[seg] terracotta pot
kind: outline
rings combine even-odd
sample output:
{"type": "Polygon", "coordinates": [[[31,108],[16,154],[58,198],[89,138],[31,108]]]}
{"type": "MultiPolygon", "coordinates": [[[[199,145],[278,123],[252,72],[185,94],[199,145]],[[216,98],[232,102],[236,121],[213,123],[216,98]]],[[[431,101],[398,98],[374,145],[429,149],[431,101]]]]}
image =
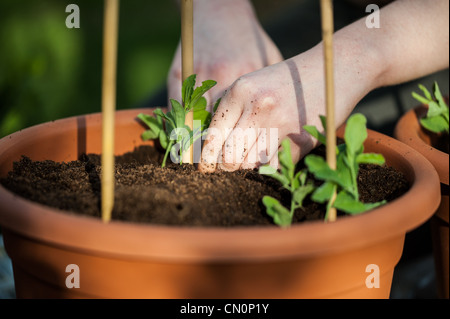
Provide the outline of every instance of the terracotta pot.
{"type": "MultiPolygon", "coordinates": [[[[411,189],[402,197],[372,212],[352,217],[344,217],[333,223],[318,221],[295,225],[286,230],[276,227],[196,228],[147,225],[113,221],[106,225],[98,219],[71,214],[25,200],[0,187],[0,218],[6,249],[13,263],[17,297],[40,297],[163,298],[389,298],[394,268],[402,255],[405,234],[428,220],[437,207],[440,199],[438,176],[431,164],[421,155],[406,145],[386,136],[370,131],[365,149],[383,153],[388,163],[405,173],[412,183],[411,189]],[[80,288],[66,288],[66,278],[76,273],[66,272],[66,266],[75,263],[79,268],[80,288]]],[[[12,163],[25,154],[34,160],[71,161],[84,152],[100,153],[101,147],[101,114],[64,119],[40,125],[15,133],[0,140],[0,176],[4,176],[12,167],[12,163]]],[[[119,111],[116,116],[116,153],[121,154],[143,143],[140,138],[143,129],[135,119],[139,112],[151,112],[147,109],[119,111]]]]}
{"type": "Polygon", "coordinates": [[[441,187],[441,202],[439,207],[433,217],[431,222],[433,241],[433,246],[435,261],[438,292],[439,297],[449,299],[449,154],[443,152],[433,147],[432,144],[433,135],[428,133],[420,125],[419,119],[425,116],[428,108],[423,105],[409,111],[403,115],[397,124],[395,130],[395,137],[399,140],[407,144],[425,156],[433,165],[437,171],[440,179],[441,187]]]}

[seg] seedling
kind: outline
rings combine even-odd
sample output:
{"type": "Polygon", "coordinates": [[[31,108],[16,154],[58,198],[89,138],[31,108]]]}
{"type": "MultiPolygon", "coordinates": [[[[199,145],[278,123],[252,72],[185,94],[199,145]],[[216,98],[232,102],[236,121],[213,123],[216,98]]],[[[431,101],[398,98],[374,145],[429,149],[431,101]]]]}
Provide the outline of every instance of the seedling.
{"type": "Polygon", "coordinates": [[[306,181],[307,173],[305,169],[295,174],[295,165],[292,159],[289,139],[282,140],[282,149],[278,152],[278,156],[281,168],[280,173],[270,166],[266,165],[259,168],[259,173],[270,176],[280,182],[284,188],[290,191],[291,195],[291,202],[290,209],[288,209],[281,204],[278,200],[270,196],[264,196],[262,201],[266,208],[267,214],[273,218],[274,223],[282,227],[287,227],[291,225],[293,216],[296,209],[303,207],[303,201],[309,193],[310,193],[315,189],[312,183],[306,181]]]}
{"type": "MultiPolygon", "coordinates": [[[[325,220],[327,220],[329,211],[333,207],[344,212],[351,214],[358,214],[387,203],[384,201],[373,203],[364,203],[360,202],[357,182],[357,178],[360,164],[371,164],[382,165],[386,162],[382,154],[363,153],[364,149],[363,143],[367,137],[366,122],[366,118],[361,114],[354,114],[348,120],[344,135],[345,143],[337,146],[336,170],[331,169],[328,164],[322,157],[312,154],[305,157],[305,163],[309,170],[317,179],[325,182],[315,190],[311,197],[315,201],[321,203],[327,202],[327,209],[325,220]],[[337,195],[334,200],[332,200],[333,195],[336,191],[337,195]]],[[[304,126],[303,128],[322,143],[325,143],[325,136],[321,133],[313,126],[304,126]]],[[[325,117],[321,116],[322,125],[326,131],[325,117]]]]}
{"type": "MultiPolygon", "coordinates": [[[[153,112],[155,117],[142,113],[137,116],[150,128],[142,134],[142,140],[159,139],[160,145],[166,150],[162,164],[165,168],[167,158],[169,153],[182,164],[182,153],[199,138],[204,135],[211,121],[211,113],[206,110],[207,103],[206,99],[203,95],[217,83],[212,80],[203,81],[201,86],[195,88],[196,76],[194,73],[184,81],[182,87],[182,103],[174,99],[170,99],[172,109],[165,114],[159,107],[153,112]],[[194,126],[192,130],[185,123],[186,114],[193,109],[194,119],[194,126]],[[178,144],[180,147],[173,147],[178,144]]],[[[220,98],[214,106],[214,112],[220,102],[220,98]]]]}
{"type": "Polygon", "coordinates": [[[412,92],[412,96],[417,100],[422,103],[428,105],[428,109],[426,117],[420,119],[420,122],[423,127],[428,130],[435,133],[449,133],[449,109],[443,98],[438,85],[436,81],[433,88],[434,94],[434,99],[432,95],[423,85],[419,84],[419,88],[421,89],[425,96],[422,96],[415,92],[412,92]]]}

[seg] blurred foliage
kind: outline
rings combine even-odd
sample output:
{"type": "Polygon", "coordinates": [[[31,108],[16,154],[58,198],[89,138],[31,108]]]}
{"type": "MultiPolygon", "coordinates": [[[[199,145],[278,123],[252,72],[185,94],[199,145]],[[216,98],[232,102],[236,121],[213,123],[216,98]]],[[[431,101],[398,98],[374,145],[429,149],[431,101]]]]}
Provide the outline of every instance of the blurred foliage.
{"type": "MultiPolygon", "coordinates": [[[[101,111],[102,36],[103,30],[103,1],[99,0],[39,0],[1,0],[0,8],[0,137],[32,125],[69,116],[101,111]],[[80,29],[68,29],[65,24],[66,19],[69,14],[65,12],[66,6],[72,3],[78,4],[80,11],[80,29]]],[[[178,42],[180,29],[179,12],[174,1],[127,0],[120,3],[119,39],[117,85],[117,110],[135,107],[148,97],[164,88],[169,67],[178,42]]]]}

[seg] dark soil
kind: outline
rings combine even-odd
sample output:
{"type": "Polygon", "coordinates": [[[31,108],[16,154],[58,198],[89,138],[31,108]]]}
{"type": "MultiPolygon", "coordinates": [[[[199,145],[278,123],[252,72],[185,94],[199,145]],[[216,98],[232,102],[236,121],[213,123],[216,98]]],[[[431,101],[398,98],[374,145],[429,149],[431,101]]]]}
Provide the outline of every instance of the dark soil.
{"type": "MultiPolygon", "coordinates": [[[[287,207],[290,203],[290,193],[284,189],[272,178],[258,174],[257,170],[242,170],[234,172],[217,172],[213,174],[204,174],[197,171],[193,165],[168,164],[166,168],[161,168],[162,154],[155,149],[147,146],[138,148],[133,152],[116,157],[116,176],[115,203],[112,218],[124,221],[187,226],[233,226],[272,225],[271,218],[267,216],[261,200],[264,195],[269,195],[278,199],[287,207]]],[[[0,180],[4,187],[25,198],[53,207],[100,218],[100,155],[82,155],[79,160],[67,163],[58,163],[51,161],[33,161],[25,157],[14,163],[14,167],[7,177],[0,180]]],[[[393,168],[365,165],[360,168],[359,185],[362,202],[375,202],[384,199],[391,200],[405,193],[410,186],[404,176],[393,168]]],[[[307,199],[304,203],[304,209],[297,209],[294,219],[294,223],[324,218],[324,207],[307,199]]],[[[315,152],[324,152],[320,148],[315,152]]]]}

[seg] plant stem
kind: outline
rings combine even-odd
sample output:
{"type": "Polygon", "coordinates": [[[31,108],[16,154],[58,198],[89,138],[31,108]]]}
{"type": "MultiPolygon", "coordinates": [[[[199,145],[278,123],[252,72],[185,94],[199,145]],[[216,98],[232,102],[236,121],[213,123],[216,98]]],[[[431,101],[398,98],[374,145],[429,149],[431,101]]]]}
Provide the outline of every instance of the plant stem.
{"type": "Polygon", "coordinates": [[[335,184],[333,187],[333,193],[332,198],[328,201],[326,210],[326,214],[324,220],[327,221],[331,221],[331,222],[335,221],[337,217],[337,213],[336,208],[332,207],[336,197],[336,193],[337,187],[335,184]]]}
{"type": "Polygon", "coordinates": [[[291,221],[292,223],[292,219],[296,208],[297,208],[295,204],[295,202],[293,198],[293,196],[292,196],[290,208],[290,213],[291,221]]]}
{"type": "Polygon", "coordinates": [[[357,179],[359,164],[355,164],[353,160],[352,161],[353,157],[352,155],[348,155],[347,159],[351,162],[349,167],[350,169],[351,178],[352,182],[351,189],[351,193],[355,200],[359,201],[359,194],[358,190],[357,179]]]}
{"type": "Polygon", "coordinates": [[[164,168],[165,167],[167,158],[174,143],[173,139],[172,141],[171,139],[169,143],[167,146],[165,154],[163,159],[162,166],[160,167],[164,168]]]}

